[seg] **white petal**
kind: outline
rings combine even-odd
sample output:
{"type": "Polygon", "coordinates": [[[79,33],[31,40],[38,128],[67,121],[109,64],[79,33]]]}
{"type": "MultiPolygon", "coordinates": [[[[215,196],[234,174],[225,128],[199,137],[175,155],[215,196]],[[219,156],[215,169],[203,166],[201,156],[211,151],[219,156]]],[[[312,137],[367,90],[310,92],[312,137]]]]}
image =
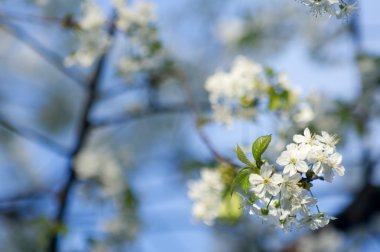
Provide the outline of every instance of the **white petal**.
{"type": "Polygon", "coordinates": [[[288,181],[294,183],[298,182],[300,181],[302,177],[299,173],[296,173],[294,174],[288,178],[288,181]]]}
{"type": "Polygon", "coordinates": [[[312,170],[315,174],[320,175],[321,171],[322,171],[322,167],[321,162],[317,162],[313,164],[312,169],[312,170]]]}
{"type": "Polygon", "coordinates": [[[282,183],[283,180],[281,175],[276,173],[274,174],[273,174],[270,180],[271,182],[275,184],[279,184],[282,183]]]}
{"type": "Polygon", "coordinates": [[[345,168],[342,166],[336,166],[338,167],[334,167],[333,170],[340,176],[344,176],[345,172],[345,168]]]}
{"type": "Polygon", "coordinates": [[[290,164],[286,166],[285,167],[283,172],[286,174],[290,174],[288,175],[291,176],[295,174],[296,172],[297,174],[297,170],[296,167],[292,164],[290,164]]]}
{"type": "Polygon", "coordinates": [[[328,168],[324,168],[326,169],[323,169],[323,176],[325,180],[326,181],[331,183],[332,182],[334,177],[334,173],[333,173],[332,169],[328,168]]]}
{"type": "Polygon", "coordinates": [[[249,178],[249,182],[253,185],[254,185],[258,184],[263,183],[263,178],[260,176],[256,174],[250,174],[249,178]]]}
{"type": "Polygon", "coordinates": [[[304,132],[304,136],[309,139],[311,138],[311,133],[309,129],[310,128],[305,128],[304,132]]]}
{"type": "Polygon", "coordinates": [[[266,189],[270,194],[274,196],[278,194],[280,190],[280,187],[274,184],[268,184],[266,187],[266,189]]]}
{"type": "Polygon", "coordinates": [[[276,161],[276,163],[282,166],[284,166],[288,164],[289,164],[289,155],[288,157],[287,153],[283,152],[280,156],[276,161]]]}
{"type": "Polygon", "coordinates": [[[271,175],[273,171],[273,167],[270,165],[266,164],[262,166],[261,169],[260,173],[261,173],[262,178],[270,178],[271,175]]]}
{"type": "Polygon", "coordinates": [[[306,142],[306,138],[304,136],[300,135],[294,135],[293,137],[293,141],[296,143],[304,143],[306,142]]]}
{"type": "Polygon", "coordinates": [[[297,170],[301,172],[307,172],[308,170],[308,166],[305,161],[298,161],[296,167],[297,165],[297,170]]]}

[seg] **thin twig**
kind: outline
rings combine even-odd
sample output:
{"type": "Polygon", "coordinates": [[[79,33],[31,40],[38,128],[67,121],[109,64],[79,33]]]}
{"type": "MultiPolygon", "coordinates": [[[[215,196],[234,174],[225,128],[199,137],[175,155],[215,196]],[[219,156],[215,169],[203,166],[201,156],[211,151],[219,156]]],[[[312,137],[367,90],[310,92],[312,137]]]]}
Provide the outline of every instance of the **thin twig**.
{"type": "Polygon", "coordinates": [[[40,133],[29,128],[17,126],[0,113],[0,126],[9,131],[21,137],[48,149],[54,151],[54,152],[63,156],[68,156],[69,152],[66,148],[57,143],[40,133]]]}
{"type": "Polygon", "coordinates": [[[30,14],[18,13],[13,13],[15,12],[10,13],[9,11],[6,12],[2,10],[0,10],[0,19],[12,20],[17,21],[27,22],[28,24],[33,23],[41,24],[44,25],[51,22],[61,24],[65,21],[65,18],[49,16],[39,16],[30,14]]]}
{"type": "Polygon", "coordinates": [[[222,156],[216,149],[213,145],[206,134],[202,129],[201,124],[202,118],[195,101],[193,97],[191,89],[187,82],[185,78],[182,74],[179,74],[180,79],[180,83],[187,98],[188,103],[194,117],[194,124],[197,132],[199,136],[203,142],[212,154],[216,159],[217,161],[233,166],[238,166],[235,164],[230,160],[222,156]]]}
{"type": "Polygon", "coordinates": [[[141,119],[153,116],[165,114],[174,114],[187,112],[191,112],[191,111],[187,105],[188,104],[175,104],[177,105],[163,106],[157,106],[154,108],[149,109],[140,111],[132,112],[125,114],[112,118],[107,118],[98,120],[92,123],[93,127],[96,128],[108,127],[126,123],[130,122],[134,120],[141,119]]]}
{"type": "Polygon", "coordinates": [[[8,33],[26,45],[48,62],[58,70],[70,79],[76,83],[82,88],[86,89],[87,88],[84,82],[85,78],[78,76],[66,68],[63,64],[63,59],[59,55],[52,51],[46,48],[38,41],[29,35],[23,30],[17,26],[4,21],[0,17],[0,23],[4,24],[0,28],[1,28],[8,33]]]}

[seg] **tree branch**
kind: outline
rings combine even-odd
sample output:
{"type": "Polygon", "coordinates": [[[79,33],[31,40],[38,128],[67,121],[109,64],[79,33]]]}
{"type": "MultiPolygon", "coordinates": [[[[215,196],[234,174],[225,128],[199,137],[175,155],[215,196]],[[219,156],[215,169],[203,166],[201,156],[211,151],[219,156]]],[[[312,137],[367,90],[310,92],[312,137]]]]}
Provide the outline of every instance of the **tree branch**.
{"type": "MultiPolygon", "coordinates": [[[[108,55],[110,48],[101,55],[99,59],[92,77],[89,81],[88,86],[88,92],[87,97],[84,103],[84,108],[81,117],[79,121],[78,134],[77,142],[72,151],[70,155],[70,160],[69,164],[67,168],[69,173],[68,175],[68,179],[62,189],[59,193],[60,204],[58,208],[57,214],[54,219],[55,223],[63,224],[66,211],[69,201],[69,194],[76,180],[75,167],[75,161],[80,152],[85,145],[90,135],[92,127],[90,120],[90,114],[93,107],[95,103],[98,89],[101,79],[102,74],[105,68],[108,55]]],[[[58,233],[51,234],[48,250],[50,252],[54,252],[58,251],[58,233]]],[[[113,21],[109,30],[109,36],[112,38],[115,32],[115,26],[113,21]]]]}
{"type": "Polygon", "coordinates": [[[63,156],[68,156],[69,152],[66,148],[55,142],[42,134],[41,134],[34,130],[23,127],[18,127],[14,124],[8,120],[7,120],[5,116],[0,113],[0,126],[9,131],[21,137],[48,149],[54,151],[54,152],[63,156]]]}
{"type": "Polygon", "coordinates": [[[83,81],[86,79],[75,75],[63,65],[63,60],[59,55],[52,51],[46,48],[38,41],[32,37],[27,34],[27,33],[17,26],[10,24],[3,20],[0,16],[0,23],[4,24],[0,27],[9,34],[17,39],[26,45],[49,63],[63,74],[76,83],[82,88],[86,89],[87,88],[83,81]]]}
{"type": "Polygon", "coordinates": [[[191,112],[191,111],[187,105],[188,104],[176,104],[178,105],[155,106],[154,108],[150,108],[145,110],[124,114],[113,118],[108,118],[97,120],[98,121],[92,123],[93,127],[95,128],[99,128],[113,126],[130,122],[134,120],[140,119],[152,116],[166,114],[171,114],[191,112]]]}
{"type": "Polygon", "coordinates": [[[202,129],[201,122],[202,122],[202,118],[197,106],[196,102],[193,97],[191,89],[184,76],[180,73],[179,72],[180,82],[181,86],[182,84],[182,88],[187,98],[187,101],[192,112],[194,117],[194,125],[199,136],[205,145],[209,150],[215,158],[217,161],[233,166],[239,166],[235,164],[230,160],[222,156],[217,150],[202,129]]]}
{"type": "Polygon", "coordinates": [[[50,16],[40,16],[28,14],[20,13],[11,13],[8,11],[6,12],[2,10],[0,10],[0,19],[10,20],[21,21],[29,23],[36,23],[44,25],[44,24],[52,22],[59,24],[63,24],[61,23],[65,21],[65,18],[56,17],[50,16]]]}

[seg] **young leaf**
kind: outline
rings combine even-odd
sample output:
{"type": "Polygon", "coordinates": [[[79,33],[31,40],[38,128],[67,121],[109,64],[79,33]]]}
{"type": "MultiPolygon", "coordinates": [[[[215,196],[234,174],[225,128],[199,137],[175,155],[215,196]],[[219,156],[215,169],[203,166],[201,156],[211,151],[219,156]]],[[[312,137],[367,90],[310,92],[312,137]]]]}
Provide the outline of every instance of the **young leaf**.
{"type": "Polygon", "coordinates": [[[252,146],[252,152],[257,165],[260,167],[261,167],[262,163],[261,157],[269,145],[271,141],[271,135],[265,135],[267,136],[258,137],[260,138],[256,139],[252,146]]]}
{"type": "Polygon", "coordinates": [[[240,170],[238,174],[236,176],[232,182],[230,187],[229,190],[230,194],[232,195],[236,188],[242,181],[244,179],[250,175],[251,173],[251,172],[250,168],[245,168],[241,170],[240,170]]]}
{"type": "Polygon", "coordinates": [[[249,161],[249,160],[246,156],[242,149],[241,149],[239,145],[237,145],[236,148],[236,154],[239,160],[243,163],[250,167],[255,167],[255,165],[249,161]]]}
{"type": "Polygon", "coordinates": [[[249,174],[248,176],[246,176],[242,179],[241,184],[241,186],[244,192],[247,193],[248,190],[250,186],[249,178],[249,174]]]}

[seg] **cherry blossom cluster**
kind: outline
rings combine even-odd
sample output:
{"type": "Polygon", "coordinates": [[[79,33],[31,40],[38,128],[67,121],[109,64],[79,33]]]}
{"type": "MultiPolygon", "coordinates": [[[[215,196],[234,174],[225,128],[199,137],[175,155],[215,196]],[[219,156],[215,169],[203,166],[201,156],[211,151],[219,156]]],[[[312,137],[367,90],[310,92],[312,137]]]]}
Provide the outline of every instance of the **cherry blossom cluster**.
{"type": "MultiPolygon", "coordinates": [[[[94,61],[108,48],[110,38],[106,28],[111,24],[109,22],[111,14],[107,15],[104,9],[93,0],[84,0],[81,6],[81,14],[74,29],[78,44],[74,51],[66,58],[64,63],[68,67],[75,65],[87,67],[91,66],[94,61]]],[[[147,41],[152,41],[151,37],[156,35],[149,26],[155,19],[154,9],[152,4],[148,3],[143,0],[136,0],[129,3],[124,0],[115,0],[111,2],[111,7],[115,10],[116,18],[115,22],[117,30],[127,36],[130,44],[144,46],[147,41]]]]}
{"type": "Polygon", "coordinates": [[[355,4],[349,4],[346,2],[342,0],[298,0],[304,5],[308,6],[315,15],[319,15],[323,13],[326,13],[331,16],[334,16],[338,18],[346,17],[348,15],[357,10],[357,8],[355,4]]]}
{"type": "Polygon", "coordinates": [[[280,172],[276,170],[275,166],[265,162],[261,167],[249,175],[250,190],[253,194],[249,197],[251,201],[250,214],[258,216],[273,225],[286,230],[291,230],[296,227],[301,228],[305,227],[315,230],[328,224],[334,218],[320,211],[317,205],[317,200],[312,194],[310,189],[313,185],[313,181],[318,179],[332,182],[335,173],[343,177],[345,170],[341,163],[343,158],[336,150],[335,146],[338,141],[337,137],[324,132],[320,135],[311,134],[310,130],[306,128],[303,135],[295,135],[293,138],[294,143],[289,144],[277,159],[277,164],[281,166],[280,172]]]}
{"type": "MultiPolygon", "coordinates": [[[[293,143],[288,144],[285,149],[276,160],[276,166],[262,159],[262,155],[266,150],[271,141],[271,135],[259,137],[252,145],[252,153],[254,160],[250,161],[241,148],[237,146],[236,152],[239,160],[247,166],[237,172],[233,172],[233,178],[226,181],[221,170],[207,168],[201,170],[201,176],[199,180],[189,182],[189,196],[194,202],[192,214],[208,225],[212,225],[216,219],[223,218],[221,210],[227,195],[231,197],[239,195],[240,199],[236,205],[230,205],[229,211],[242,206],[249,209],[249,214],[257,216],[271,225],[282,229],[286,231],[290,231],[296,228],[308,228],[315,230],[325,226],[335,218],[321,211],[317,205],[318,201],[313,195],[311,191],[314,181],[318,180],[332,182],[335,174],[342,176],[346,173],[342,163],[342,156],[336,151],[337,137],[323,131],[320,135],[312,134],[307,127],[302,134],[293,135],[293,143]],[[237,190],[240,186],[241,190],[237,190]]],[[[234,216],[240,219],[240,214],[234,216]]]]}
{"type": "Polygon", "coordinates": [[[271,69],[265,67],[242,56],[238,56],[235,60],[229,72],[219,71],[207,79],[205,84],[205,88],[209,93],[209,98],[213,111],[214,120],[227,124],[231,124],[233,116],[245,118],[250,118],[254,117],[260,107],[271,110],[290,110],[297,100],[297,93],[289,87],[288,81],[286,75],[282,74],[277,74],[271,69]]]}
{"type": "Polygon", "coordinates": [[[194,202],[193,206],[192,211],[193,216],[208,225],[212,225],[219,214],[220,208],[222,204],[222,195],[226,188],[225,184],[222,179],[220,171],[216,169],[205,168],[201,170],[201,177],[199,180],[195,180],[189,181],[188,185],[189,189],[188,195],[194,202]]]}

